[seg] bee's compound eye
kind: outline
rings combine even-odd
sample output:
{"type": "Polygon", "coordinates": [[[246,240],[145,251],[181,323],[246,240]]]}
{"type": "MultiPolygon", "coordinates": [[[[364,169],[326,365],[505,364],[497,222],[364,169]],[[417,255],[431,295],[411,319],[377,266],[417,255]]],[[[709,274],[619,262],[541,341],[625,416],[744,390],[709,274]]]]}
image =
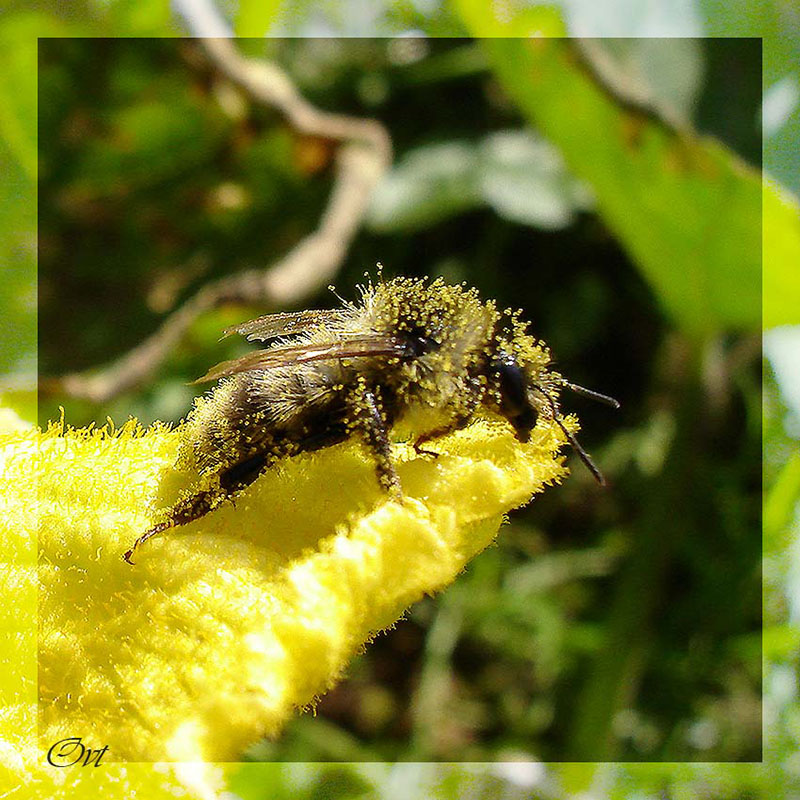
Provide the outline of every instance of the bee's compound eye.
{"type": "Polygon", "coordinates": [[[498,377],[500,391],[503,403],[503,410],[509,417],[515,417],[530,411],[530,407],[527,397],[527,382],[523,370],[512,356],[504,354],[492,362],[492,368],[498,377]]]}
{"type": "Polygon", "coordinates": [[[510,355],[504,353],[491,362],[491,368],[496,376],[501,400],[501,410],[515,429],[517,437],[523,442],[528,441],[530,434],[536,423],[537,415],[528,398],[528,385],[527,376],[516,360],[510,355]]]}

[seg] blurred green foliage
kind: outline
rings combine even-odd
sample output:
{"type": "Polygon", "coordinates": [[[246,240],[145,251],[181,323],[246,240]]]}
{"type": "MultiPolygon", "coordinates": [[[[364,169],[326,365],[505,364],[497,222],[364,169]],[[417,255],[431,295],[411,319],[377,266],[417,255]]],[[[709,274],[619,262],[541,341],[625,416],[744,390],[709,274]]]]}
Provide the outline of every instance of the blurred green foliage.
{"type": "Polygon", "coordinates": [[[26,17],[0,19],[0,176],[0,263],[2,267],[3,289],[0,293],[0,374],[13,374],[17,377],[16,390],[33,389],[36,364],[36,287],[32,277],[35,272],[36,243],[35,238],[36,201],[31,192],[35,179],[36,161],[35,121],[36,117],[36,53],[30,49],[18,49],[11,46],[15,38],[29,34],[33,31],[26,17]]]}
{"type": "MultiPolygon", "coordinates": [[[[568,71],[574,89],[544,106],[524,70],[535,66],[518,42],[408,39],[242,41],[243,50],[281,63],[308,99],[329,110],[379,117],[391,131],[397,158],[336,285],[344,295],[380,259],[391,273],[436,274],[469,282],[506,305],[522,306],[571,379],[616,394],[624,403],[618,416],[575,399],[586,443],[614,484],[600,493],[581,470],[519,515],[446,594],[420,604],[353,664],[349,679],[322,700],[316,716],[300,716],[279,741],[257,744],[250,757],[281,760],[528,760],[527,764],[488,767],[244,765],[229,787],[241,797],[566,797],[582,791],[597,797],[788,797],[797,788],[797,633],[789,551],[797,546],[797,464],[778,386],[767,374],[764,426],[766,505],[763,621],[760,588],[761,422],[757,287],[752,284],[753,241],[760,235],[752,195],[736,210],[719,204],[720,174],[734,195],[753,190],[737,182],[737,165],[715,141],[711,180],[670,195],[675,170],[668,142],[642,122],[625,131],[647,167],[634,176],[623,154],[604,162],[609,120],[626,116],[608,96],[598,124],[584,115],[591,91],[568,71]],[[531,765],[534,759],[757,761],[761,758],[762,621],[767,765],[531,765]],[[727,238],[718,220],[736,220],[736,236],[727,238]],[[729,267],[744,254],[750,280],[729,267]],[[713,293],[686,291],[697,278],[713,293]]],[[[212,74],[197,45],[188,41],[43,40],[39,70],[40,256],[40,362],[42,374],[101,366],[143,339],[169,310],[213,278],[272,262],[314,227],[330,189],[331,144],[298,136],[273,111],[256,106],[212,74]]],[[[759,167],[760,50],[752,40],[690,40],[660,51],[666,67],[648,71],[656,92],[752,166],[759,167]]],[[[30,249],[32,206],[19,201],[30,178],[32,68],[4,51],[0,80],[0,216],[2,261],[12,267],[2,300],[4,372],[32,364],[30,249]]],[[[396,3],[353,15],[351,5],[298,2],[279,5],[241,3],[235,25],[239,33],[400,32],[420,29],[434,35],[503,32],[478,4],[396,3]]],[[[65,404],[68,421],[180,418],[191,404],[187,382],[235,351],[216,344],[220,329],[260,309],[224,308],[199,320],[151,384],[100,409],[62,397],[42,399],[43,421],[65,404]]],[[[765,33],[764,89],[796,86],[797,22],[779,3],[738,1],[724,18],[703,0],[684,35],[765,33]]],[[[4,34],[20,25],[63,34],[145,35],[179,29],[165,2],[86,4],[69,12],[55,4],[32,18],[21,2],[0,24],[4,34]]],[[[764,312],[771,323],[797,321],[797,207],[768,195],[764,231],[774,251],[764,312]]],[[[797,190],[798,107],[775,102],[773,125],[765,130],[765,168],[787,186],[797,190]]],[[[646,36],[665,6],[617,5],[646,36]]],[[[556,32],[562,24],[554,10],[529,7],[519,24],[556,32]]],[[[564,3],[564,14],[602,35],[586,3],[564,3]]],[[[650,56],[627,52],[624,60],[652,65],[650,56]]],[[[309,299],[309,306],[336,302],[327,295],[309,299]]]]}
{"type": "Polygon", "coordinates": [[[388,178],[376,188],[367,222],[372,230],[383,233],[413,232],[434,225],[458,214],[487,205],[504,219],[544,229],[561,229],[572,223],[578,212],[593,205],[589,189],[577,181],[567,172],[558,151],[546,142],[523,130],[497,131],[476,143],[454,141],[424,145],[407,153],[388,178]]]}

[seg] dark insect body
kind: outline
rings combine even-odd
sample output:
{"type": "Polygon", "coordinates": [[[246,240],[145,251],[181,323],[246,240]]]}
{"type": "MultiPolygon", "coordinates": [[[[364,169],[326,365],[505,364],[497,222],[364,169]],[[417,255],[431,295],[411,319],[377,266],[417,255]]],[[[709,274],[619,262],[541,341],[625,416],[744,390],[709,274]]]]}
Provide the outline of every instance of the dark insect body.
{"type": "Polygon", "coordinates": [[[618,407],[616,400],[570,383],[552,369],[548,346],[529,335],[518,313],[498,311],[494,302],[481,300],[476,290],[423,279],[397,278],[360,288],[361,300],[336,309],[267,315],[225,331],[267,343],[266,347],[215,367],[197,382],[222,379],[210,394],[197,400],[186,424],[180,459],[203,477],[205,487],[186,493],[164,513],[164,520],[143,534],[123,556],[130,564],[134,551],[146,540],[170,528],[196,520],[246,488],[278,459],[358,437],[373,455],[379,484],[390,494],[401,496],[400,482],[391,456],[389,432],[396,422],[422,410],[429,425],[413,444],[417,452],[430,440],[467,425],[481,407],[505,416],[521,441],[527,441],[539,415],[557,423],[597,481],[604,483],[599,470],[562,421],[558,397],[563,387],[618,407]]]}

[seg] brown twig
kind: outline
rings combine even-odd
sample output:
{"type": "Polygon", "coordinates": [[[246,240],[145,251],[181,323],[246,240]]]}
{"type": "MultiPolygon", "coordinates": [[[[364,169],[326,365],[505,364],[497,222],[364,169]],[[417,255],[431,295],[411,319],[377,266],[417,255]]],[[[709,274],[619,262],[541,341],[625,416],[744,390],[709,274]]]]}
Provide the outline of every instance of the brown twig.
{"type": "Polygon", "coordinates": [[[341,264],[365,214],[371,192],[391,164],[391,140],[384,126],[377,121],[323,112],[313,106],[301,96],[287,75],[275,64],[242,57],[230,38],[201,39],[208,56],[217,70],[256,101],[278,109],[299,132],[341,142],[335,157],[335,180],[328,203],[317,229],[302,240],[281,259],[263,270],[250,270],[208,284],[167,318],[156,332],[119,359],[97,372],[76,373],[41,379],[38,387],[41,394],[63,393],[102,404],[145,381],[156,369],[198,316],[227,301],[257,304],[274,309],[292,307],[332,280],[341,264]]]}

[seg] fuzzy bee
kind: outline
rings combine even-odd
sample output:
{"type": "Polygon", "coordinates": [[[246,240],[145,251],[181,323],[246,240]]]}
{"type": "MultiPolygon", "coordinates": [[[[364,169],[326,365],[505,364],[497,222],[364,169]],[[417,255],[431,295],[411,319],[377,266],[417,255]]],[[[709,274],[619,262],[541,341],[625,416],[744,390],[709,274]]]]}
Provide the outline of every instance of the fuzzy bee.
{"type": "Polygon", "coordinates": [[[203,477],[202,487],[186,493],[164,513],[164,519],[137,539],[123,557],[130,563],[134,551],[148,539],[168,529],[196,520],[249,486],[278,459],[358,437],[374,458],[378,483],[389,494],[401,496],[401,486],[391,453],[389,432],[395,423],[418,411],[427,412],[428,428],[413,441],[418,454],[426,442],[467,425],[481,407],[505,416],[520,441],[527,441],[539,415],[555,421],[596,479],[603,484],[602,474],[562,421],[558,395],[565,388],[618,407],[614,399],[570,383],[552,369],[548,347],[528,334],[518,312],[499,312],[494,302],[481,300],[476,290],[434,280],[401,278],[360,286],[360,303],[343,302],[342,308],[267,315],[228,329],[223,334],[240,333],[252,341],[266,342],[265,347],[214,367],[196,382],[221,380],[211,394],[198,399],[187,420],[179,458],[203,477]]]}

